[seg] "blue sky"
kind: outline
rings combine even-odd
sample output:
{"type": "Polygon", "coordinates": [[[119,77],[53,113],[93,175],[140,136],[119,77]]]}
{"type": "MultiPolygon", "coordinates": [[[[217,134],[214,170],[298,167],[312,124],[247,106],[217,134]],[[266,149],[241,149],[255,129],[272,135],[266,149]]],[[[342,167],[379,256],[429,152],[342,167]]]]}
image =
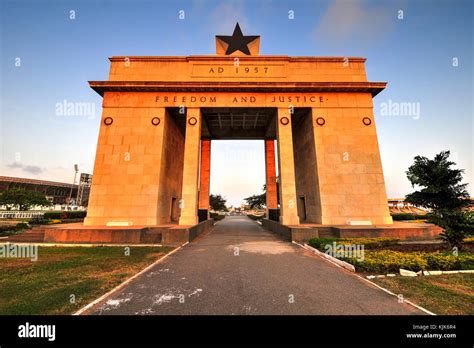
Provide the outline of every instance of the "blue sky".
{"type": "MultiPolygon", "coordinates": [[[[403,196],[412,189],[404,173],[416,155],[432,156],[442,150],[451,150],[455,162],[466,170],[465,181],[473,184],[473,6],[471,1],[444,0],[440,1],[356,1],[349,0],[327,1],[208,1],[204,0],[188,1],[43,1],[1,0],[1,87],[0,172],[6,175],[64,181],[72,181],[74,163],[78,163],[82,172],[92,172],[101,112],[101,97],[88,87],[87,80],[107,80],[109,64],[107,58],[114,55],[190,55],[215,53],[214,38],[216,34],[230,35],[238,20],[245,35],[261,35],[261,54],[284,54],[294,56],[362,56],[367,58],[366,69],[369,81],[388,81],[388,88],[374,99],[374,108],[388,195],[392,197],[403,196]],[[95,103],[95,116],[57,116],[56,104],[64,101],[95,103]],[[382,105],[389,103],[416,103],[420,113],[401,116],[383,114],[382,105]],[[184,10],[185,19],[179,19],[179,10],[184,10]],[[288,11],[294,11],[294,19],[289,19],[288,11]],[[75,19],[70,19],[70,10],[75,11],[75,19]],[[399,19],[401,9],[404,19],[399,19]]],[[[231,204],[237,204],[247,195],[259,192],[264,182],[263,142],[214,142],[212,155],[211,192],[225,195],[231,204]]]]}

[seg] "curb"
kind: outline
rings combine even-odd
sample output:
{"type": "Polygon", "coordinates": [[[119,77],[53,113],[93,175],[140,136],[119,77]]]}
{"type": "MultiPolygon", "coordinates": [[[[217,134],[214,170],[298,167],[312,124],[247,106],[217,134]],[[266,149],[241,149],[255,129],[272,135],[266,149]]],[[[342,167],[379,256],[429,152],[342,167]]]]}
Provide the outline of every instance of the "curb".
{"type": "Polygon", "coordinates": [[[74,316],[81,315],[88,310],[114,293],[119,290],[139,276],[144,273],[163,260],[174,253],[180,250],[184,246],[190,242],[186,242],[172,251],[154,262],[143,269],[114,288],[95,300],[91,302],[74,313],[72,315],[74,316]]]}
{"type": "MultiPolygon", "coordinates": [[[[399,276],[404,277],[430,276],[440,275],[461,274],[474,274],[474,270],[461,270],[441,271],[437,270],[425,271],[427,270],[416,272],[403,269],[400,269],[400,273],[399,276]]],[[[390,274],[382,275],[369,275],[365,277],[368,279],[381,278],[390,277],[394,277],[397,275],[393,273],[390,274]]]]}
{"type": "Polygon", "coordinates": [[[425,276],[441,275],[452,274],[473,274],[474,272],[474,270],[453,270],[451,271],[424,271],[421,273],[425,276]]]}
{"type": "Polygon", "coordinates": [[[306,244],[303,245],[293,241],[293,243],[294,243],[302,247],[307,250],[311,251],[319,256],[324,258],[328,260],[328,261],[348,270],[355,273],[356,271],[354,266],[353,265],[346,262],[338,259],[332,256],[322,252],[306,244]]]}

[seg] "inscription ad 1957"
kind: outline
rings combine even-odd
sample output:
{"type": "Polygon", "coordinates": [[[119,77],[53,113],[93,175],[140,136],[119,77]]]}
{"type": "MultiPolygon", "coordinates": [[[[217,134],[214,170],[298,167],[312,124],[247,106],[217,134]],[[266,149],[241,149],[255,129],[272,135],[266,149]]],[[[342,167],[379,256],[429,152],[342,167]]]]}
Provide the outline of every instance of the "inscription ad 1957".
{"type": "Polygon", "coordinates": [[[237,60],[230,64],[195,64],[194,63],[192,77],[214,77],[237,78],[280,78],[285,77],[285,65],[281,64],[244,64],[237,60]]]}

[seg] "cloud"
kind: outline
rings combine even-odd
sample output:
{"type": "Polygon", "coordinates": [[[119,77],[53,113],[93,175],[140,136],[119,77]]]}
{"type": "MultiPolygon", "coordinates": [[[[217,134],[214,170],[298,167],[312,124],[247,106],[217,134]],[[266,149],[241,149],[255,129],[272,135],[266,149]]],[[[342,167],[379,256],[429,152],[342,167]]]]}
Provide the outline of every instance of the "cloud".
{"type": "Polygon", "coordinates": [[[12,163],[7,165],[7,167],[14,169],[19,169],[24,172],[31,174],[36,175],[43,173],[44,171],[41,167],[32,165],[26,165],[19,162],[14,162],[12,163]]]}
{"type": "Polygon", "coordinates": [[[209,19],[210,19],[209,23],[212,28],[217,35],[231,35],[234,29],[236,22],[239,22],[239,24],[242,29],[244,35],[253,35],[251,26],[247,20],[247,14],[246,16],[244,5],[242,1],[224,1],[226,2],[221,2],[214,9],[211,13],[209,19]]]}
{"type": "Polygon", "coordinates": [[[391,32],[397,19],[397,12],[399,8],[396,2],[383,2],[371,4],[363,0],[334,0],[329,6],[319,22],[313,33],[315,40],[322,41],[333,46],[343,47],[350,43],[366,47],[378,42],[389,33],[391,32]]]}

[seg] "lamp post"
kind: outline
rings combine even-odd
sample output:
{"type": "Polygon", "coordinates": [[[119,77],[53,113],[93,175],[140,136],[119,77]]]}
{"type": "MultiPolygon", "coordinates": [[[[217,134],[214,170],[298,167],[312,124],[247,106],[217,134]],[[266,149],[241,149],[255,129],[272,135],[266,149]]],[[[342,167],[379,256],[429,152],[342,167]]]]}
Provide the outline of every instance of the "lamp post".
{"type": "Polygon", "coordinates": [[[73,182],[70,191],[68,202],[68,210],[69,210],[71,203],[72,194],[74,183],[75,185],[76,177],[77,175],[79,170],[78,169],[78,164],[74,164],[74,168],[75,172],[73,182]]]}

